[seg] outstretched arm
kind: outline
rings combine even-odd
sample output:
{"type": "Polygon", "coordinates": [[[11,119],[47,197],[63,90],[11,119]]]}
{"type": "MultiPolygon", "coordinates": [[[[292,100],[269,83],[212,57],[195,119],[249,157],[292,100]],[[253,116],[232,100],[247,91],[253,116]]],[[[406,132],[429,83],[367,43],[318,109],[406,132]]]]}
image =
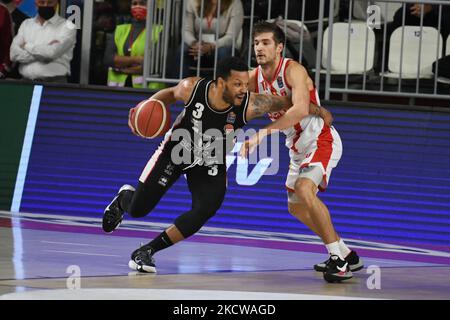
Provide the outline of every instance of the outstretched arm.
{"type": "Polygon", "coordinates": [[[246,117],[247,121],[255,118],[260,117],[270,112],[277,112],[291,107],[292,105],[291,98],[289,97],[276,96],[267,94],[250,93],[250,100],[249,104],[247,108],[246,117]]]}
{"type": "MultiPolygon", "coordinates": [[[[251,103],[247,109],[246,115],[246,119],[250,120],[254,118],[261,117],[265,114],[271,112],[278,112],[284,109],[286,110],[292,106],[292,101],[291,97],[289,103],[285,102],[286,97],[280,97],[284,100],[280,102],[276,99],[274,101],[262,98],[258,98],[255,103],[251,103]]],[[[313,115],[321,117],[328,126],[331,126],[333,119],[332,114],[325,108],[317,105],[309,101],[309,115],[313,115]]],[[[255,85],[256,79],[256,74],[255,70],[249,71],[249,86],[248,88],[251,93],[256,91],[255,85]]],[[[255,101],[255,97],[253,97],[253,101],[255,101]]],[[[267,94],[269,96],[273,96],[268,94],[267,94]]]]}
{"type": "Polygon", "coordinates": [[[265,127],[269,133],[273,130],[282,130],[293,126],[309,115],[310,97],[309,87],[308,85],[310,80],[306,71],[300,64],[295,63],[291,63],[286,70],[287,81],[292,85],[292,102],[293,106],[289,109],[277,120],[265,127]]]}
{"type": "MultiPolygon", "coordinates": [[[[250,103],[247,109],[246,116],[247,121],[259,117],[261,117],[268,113],[274,112],[278,112],[282,110],[291,108],[292,104],[291,98],[287,97],[275,96],[267,94],[261,94],[251,93],[250,99],[250,103]]],[[[327,125],[331,126],[333,119],[332,115],[326,108],[322,107],[310,102],[308,109],[309,115],[313,115],[321,117],[327,125]]]]}
{"type": "Polygon", "coordinates": [[[156,99],[162,101],[165,105],[169,105],[174,103],[177,101],[182,101],[185,103],[187,103],[189,99],[196,84],[200,78],[198,77],[189,77],[191,78],[186,78],[180,81],[176,86],[160,90],[150,97],[150,99],[156,99]]]}
{"type": "MultiPolygon", "coordinates": [[[[263,140],[265,136],[269,135],[273,132],[291,127],[300,122],[305,117],[311,114],[319,116],[324,119],[325,124],[330,125],[333,119],[330,112],[324,108],[311,103],[310,98],[309,88],[312,84],[304,68],[297,64],[291,64],[288,70],[288,80],[292,85],[292,103],[288,103],[277,100],[268,100],[267,98],[265,103],[262,102],[258,104],[259,100],[264,101],[261,97],[256,103],[250,104],[247,110],[247,120],[261,115],[268,112],[280,111],[285,108],[286,112],[279,119],[268,125],[248,140],[244,142],[241,148],[240,155],[245,157],[254,150],[259,143],[263,140]],[[290,108],[286,108],[286,104],[290,105],[293,104],[290,108]],[[273,105],[268,106],[269,102],[273,105]]],[[[267,95],[273,97],[275,96],[267,95]]]]}

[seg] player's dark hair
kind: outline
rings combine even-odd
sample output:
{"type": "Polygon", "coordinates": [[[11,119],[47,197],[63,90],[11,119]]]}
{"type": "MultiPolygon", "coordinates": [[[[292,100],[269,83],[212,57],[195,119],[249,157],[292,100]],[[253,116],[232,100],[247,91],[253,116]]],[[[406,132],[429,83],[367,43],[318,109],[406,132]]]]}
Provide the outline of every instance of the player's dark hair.
{"type": "Polygon", "coordinates": [[[253,30],[253,38],[258,35],[262,33],[266,33],[270,32],[273,33],[273,37],[276,44],[282,43],[284,46],[286,41],[285,36],[285,34],[281,28],[274,23],[272,23],[265,21],[259,21],[254,25],[253,30]]]}
{"type": "Polygon", "coordinates": [[[249,70],[248,66],[244,60],[240,58],[236,57],[229,57],[220,61],[217,66],[216,73],[216,78],[220,77],[226,80],[230,75],[232,70],[241,72],[249,70]]]}

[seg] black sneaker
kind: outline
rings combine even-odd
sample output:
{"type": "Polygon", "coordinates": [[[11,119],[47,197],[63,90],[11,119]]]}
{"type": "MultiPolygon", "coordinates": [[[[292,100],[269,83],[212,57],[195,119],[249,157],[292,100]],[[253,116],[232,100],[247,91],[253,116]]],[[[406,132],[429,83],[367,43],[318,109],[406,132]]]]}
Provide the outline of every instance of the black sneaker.
{"type": "Polygon", "coordinates": [[[120,224],[122,222],[124,211],[120,206],[119,197],[123,192],[133,192],[136,190],[132,186],[128,185],[124,185],[120,188],[118,193],[109,205],[105,209],[102,223],[102,227],[105,233],[109,233],[113,232],[120,224]]]}
{"type": "Polygon", "coordinates": [[[140,272],[152,273],[156,273],[156,268],[151,247],[148,245],[144,245],[138,249],[133,252],[131,256],[131,260],[129,261],[128,265],[132,270],[136,270],[140,272]]]}
{"type": "Polygon", "coordinates": [[[348,262],[350,271],[355,272],[360,270],[363,269],[364,265],[362,259],[358,256],[356,252],[352,250],[345,258],[346,261],[348,262]]]}
{"type": "Polygon", "coordinates": [[[350,271],[348,262],[339,258],[339,256],[335,255],[331,255],[326,266],[326,270],[323,274],[324,279],[328,282],[339,282],[353,278],[352,272],[350,271]]]}
{"type": "MultiPolygon", "coordinates": [[[[361,270],[364,266],[362,259],[358,256],[356,252],[352,250],[345,258],[345,259],[349,264],[350,271],[355,272],[361,270]]],[[[330,258],[325,261],[321,263],[315,264],[313,267],[315,271],[320,272],[325,272],[326,270],[326,265],[328,262],[330,258]]]]}

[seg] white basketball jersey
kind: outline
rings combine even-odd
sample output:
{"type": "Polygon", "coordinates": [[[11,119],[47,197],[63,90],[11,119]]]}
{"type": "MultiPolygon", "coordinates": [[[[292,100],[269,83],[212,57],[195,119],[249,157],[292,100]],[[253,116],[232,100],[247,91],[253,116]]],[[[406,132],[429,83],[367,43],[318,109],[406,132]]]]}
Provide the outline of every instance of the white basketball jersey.
{"type": "MultiPolygon", "coordinates": [[[[310,115],[302,119],[300,122],[293,126],[282,131],[286,136],[286,146],[296,153],[302,153],[302,150],[298,150],[297,145],[298,143],[305,144],[316,140],[322,129],[324,123],[322,119],[318,117],[310,115]]],[[[264,93],[281,96],[291,96],[291,88],[286,79],[286,69],[288,65],[292,60],[288,58],[281,58],[280,62],[277,68],[273,79],[266,79],[263,74],[261,66],[256,69],[256,79],[257,83],[256,88],[256,93],[264,93]]],[[[310,100],[315,104],[320,105],[319,99],[316,90],[312,89],[310,92],[310,100]]],[[[269,113],[269,117],[273,122],[285,114],[286,110],[283,110],[279,112],[269,113]]]]}

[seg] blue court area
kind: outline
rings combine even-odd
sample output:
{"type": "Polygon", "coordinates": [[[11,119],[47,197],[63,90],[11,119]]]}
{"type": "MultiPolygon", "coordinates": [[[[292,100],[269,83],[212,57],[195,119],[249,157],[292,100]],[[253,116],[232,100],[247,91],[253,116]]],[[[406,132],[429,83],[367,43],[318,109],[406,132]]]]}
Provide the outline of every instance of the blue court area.
{"type": "Polygon", "coordinates": [[[364,258],[365,269],[355,273],[352,279],[340,284],[329,284],[324,281],[321,273],[313,271],[312,265],[325,259],[326,254],[318,238],[301,235],[205,228],[197,235],[155,255],[157,274],[143,274],[129,269],[127,265],[132,251],[149,238],[163,230],[163,225],[144,223],[126,222],[112,235],[102,234],[99,219],[29,214],[15,215],[4,211],[0,215],[0,239],[4,245],[1,250],[0,299],[153,299],[185,300],[256,299],[260,300],[343,299],[449,299],[448,276],[450,272],[450,251],[363,241],[348,239],[348,243],[364,258]],[[373,281],[375,272],[380,277],[373,281]],[[415,290],[407,289],[413,285],[415,290]]]}
{"type": "MultiPolygon", "coordinates": [[[[438,245],[447,245],[450,241],[450,170],[446,164],[450,162],[450,126],[450,113],[438,112],[431,109],[420,111],[326,105],[334,113],[334,124],[343,141],[343,155],[337,168],[333,171],[328,190],[319,195],[329,207],[337,230],[345,238],[438,245]]],[[[147,97],[147,94],[66,88],[44,87],[40,99],[27,170],[23,177],[23,193],[17,199],[16,211],[100,218],[105,206],[124,183],[135,185],[144,167],[162,139],[141,139],[130,134],[127,124],[128,109],[147,97]]],[[[249,164],[232,152],[228,157],[228,191],[222,207],[207,226],[225,228],[308,234],[308,230],[287,212],[284,184],[289,163],[288,151],[281,135],[275,149],[269,148],[268,161],[259,160],[258,164],[249,164]],[[275,175],[266,175],[270,170],[268,164],[280,166],[275,175]]],[[[185,179],[180,178],[152,213],[142,221],[169,223],[177,216],[190,208],[190,196],[185,179]]],[[[258,128],[268,123],[267,117],[252,122],[248,128],[258,128]]],[[[172,120],[181,112],[182,105],[172,105],[171,110],[172,120]]]]}

